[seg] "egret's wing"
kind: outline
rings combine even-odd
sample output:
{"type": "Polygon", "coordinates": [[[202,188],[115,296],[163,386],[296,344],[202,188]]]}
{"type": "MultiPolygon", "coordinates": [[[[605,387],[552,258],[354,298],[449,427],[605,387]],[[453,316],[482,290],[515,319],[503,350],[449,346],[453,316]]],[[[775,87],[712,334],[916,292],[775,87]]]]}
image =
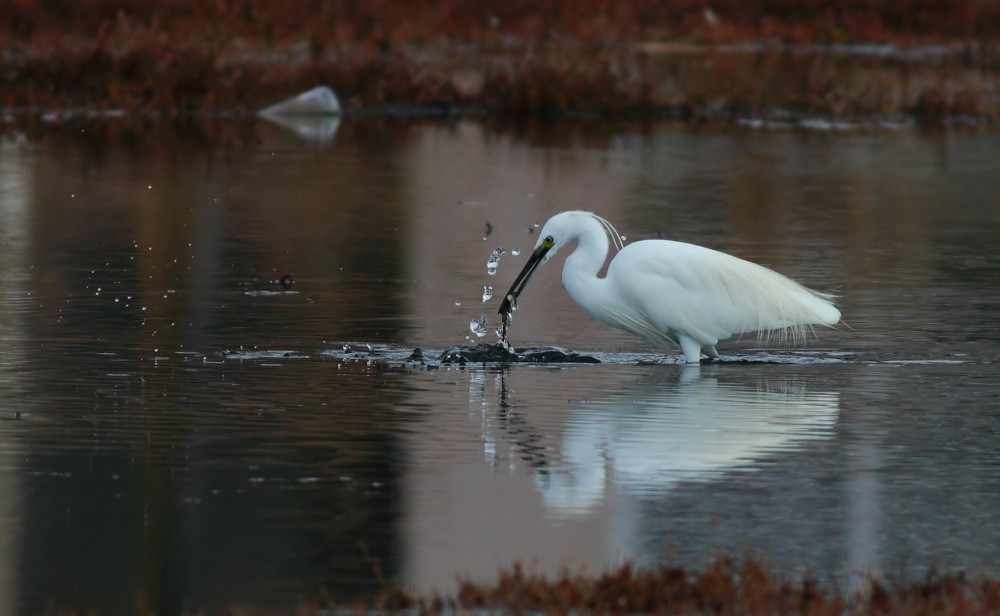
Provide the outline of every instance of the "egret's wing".
{"type": "Polygon", "coordinates": [[[712,344],[740,333],[785,330],[791,335],[800,335],[811,324],[836,324],[841,315],[829,301],[829,296],[815,292],[765,267],[716,251],[695,245],[661,240],[631,243],[612,262],[607,276],[615,297],[633,312],[641,313],[647,325],[671,336],[670,332],[682,332],[704,344],[712,344]]]}
{"type": "Polygon", "coordinates": [[[639,314],[647,327],[659,331],[660,335],[676,340],[678,334],[683,333],[703,344],[712,345],[733,335],[741,316],[732,302],[722,300],[705,285],[703,279],[693,277],[690,272],[666,270],[662,261],[656,261],[654,270],[642,263],[626,277],[615,278],[614,283],[625,300],[621,303],[636,307],[631,310],[639,314]]]}

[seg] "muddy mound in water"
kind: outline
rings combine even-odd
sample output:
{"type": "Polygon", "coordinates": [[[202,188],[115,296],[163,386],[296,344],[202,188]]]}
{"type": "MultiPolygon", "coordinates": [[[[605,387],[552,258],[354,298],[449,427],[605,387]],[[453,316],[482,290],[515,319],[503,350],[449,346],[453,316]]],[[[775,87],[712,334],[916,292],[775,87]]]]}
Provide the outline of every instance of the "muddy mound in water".
{"type": "Polygon", "coordinates": [[[598,359],[592,356],[580,354],[569,350],[552,347],[536,347],[516,349],[511,350],[499,344],[491,345],[481,343],[474,346],[455,346],[443,352],[439,357],[442,364],[491,363],[601,363],[598,359]]]}

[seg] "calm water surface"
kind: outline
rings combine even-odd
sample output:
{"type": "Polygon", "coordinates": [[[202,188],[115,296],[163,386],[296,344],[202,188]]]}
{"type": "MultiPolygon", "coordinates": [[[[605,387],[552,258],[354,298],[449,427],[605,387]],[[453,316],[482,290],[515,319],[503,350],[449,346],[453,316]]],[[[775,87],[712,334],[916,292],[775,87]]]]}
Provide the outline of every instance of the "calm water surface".
{"type": "Polygon", "coordinates": [[[380,575],[419,592],[452,592],[459,577],[487,580],[517,560],[546,573],[565,567],[593,571],[624,560],[701,566],[718,554],[753,550],[785,571],[845,580],[862,571],[917,572],[933,566],[1000,575],[1000,346],[1000,136],[994,133],[845,135],[690,131],[674,128],[612,133],[600,126],[569,126],[543,133],[498,133],[475,123],[399,125],[350,120],[318,142],[270,125],[128,131],[106,126],[69,126],[0,145],[0,388],[0,612],[30,614],[53,606],[120,614],[141,599],[165,613],[238,604],[290,606],[324,589],[338,599],[362,599],[377,591],[380,575]],[[492,324],[500,297],[537,240],[534,225],[569,207],[591,209],[612,220],[630,240],[658,236],[700,243],[769,265],[814,287],[836,291],[847,324],[790,351],[743,340],[720,347],[725,361],[695,369],[674,363],[677,355],[592,322],[560,288],[558,262],[541,270],[522,299],[511,335],[516,345],[555,345],[599,354],[602,365],[440,366],[435,356],[449,346],[479,342],[468,323],[481,312],[483,285],[498,287],[484,309],[492,324]],[[486,259],[496,246],[506,248],[497,276],[486,274],[486,259]],[[425,349],[426,363],[402,362],[415,346],[425,349]]]}

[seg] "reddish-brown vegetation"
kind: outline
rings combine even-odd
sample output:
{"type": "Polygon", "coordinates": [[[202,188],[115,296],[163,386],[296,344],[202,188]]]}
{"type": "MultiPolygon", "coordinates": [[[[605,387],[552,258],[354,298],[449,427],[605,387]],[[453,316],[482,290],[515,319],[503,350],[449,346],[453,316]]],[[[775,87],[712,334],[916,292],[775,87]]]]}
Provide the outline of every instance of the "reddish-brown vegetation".
{"type": "Polygon", "coordinates": [[[930,119],[959,114],[1000,117],[1000,4],[978,0],[856,0],[831,3],[818,0],[673,0],[645,0],[550,2],[464,0],[339,2],[268,0],[197,1],[13,0],[0,4],[0,105],[11,111],[77,107],[177,113],[248,111],[318,84],[331,85],[348,108],[489,112],[525,116],[551,116],[579,112],[608,115],[666,115],[709,116],[768,113],[778,109],[835,116],[907,113],[930,119]],[[812,45],[847,45],[860,43],[889,44],[880,49],[818,48],[812,45]],[[748,42],[755,46],[734,49],[731,44],[748,42]]]}
{"type": "MultiPolygon", "coordinates": [[[[339,610],[391,612],[405,610],[423,613],[537,613],[541,614],[594,613],[701,615],[810,615],[814,616],[923,615],[985,616],[1000,613],[1000,582],[995,580],[971,581],[960,575],[930,573],[916,581],[895,583],[869,578],[861,590],[844,593],[825,588],[809,577],[795,582],[773,573],[759,562],[749,558],[740,563],[723,557],[701,572],[669,567],[644,571],[627,565],[598,576],[568,575],[553,578],[527,573],[519,566],[502,572],[496,584],[463,583],[455,597],[419,598],[395,588],[387,588],[371,603],[339,604],[326,597],[287,613],[316,614],[339,610]]],[[[220,613],[277,614],[281,612],[242,606],[220,613]]]]}
{"type": "Polygon", "coordinates": [[[893,584],[874,579],[867,580],[864,589],[850,595],[823,589],[817,581],[808,577],[796,582],[774,574],[758,561],[749,558],[740,563],[723,557],[700,573],[667,567],[654,570],[635,569],[627,565],[599,576],[565,576],[555,579],[525,574],[519,567],[503,573],[495,586],[462,585],[456,604],[463,608],[501,608],[506,610],[568,613],[572,610],[610,613],[731,614],[802,614],[825,615],[861,614],[991,614],[1000,608],[1000,583],[993,581],[971,582],[958,575],[932,573],[917,582],[893,584]]]}

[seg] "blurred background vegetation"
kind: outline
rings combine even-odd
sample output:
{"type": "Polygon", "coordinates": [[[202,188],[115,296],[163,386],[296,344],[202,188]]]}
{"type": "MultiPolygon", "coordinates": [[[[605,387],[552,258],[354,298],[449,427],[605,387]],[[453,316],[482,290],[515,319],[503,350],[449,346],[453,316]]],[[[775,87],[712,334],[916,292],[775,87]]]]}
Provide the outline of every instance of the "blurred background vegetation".
{"type": "Polygon", "coordinates": [[[448,114],[468,112],[543,117],[573,114],[708,117],[772,113],[777,110],[830,116],[910,114],[929,121],[959,115],[993,118],[1000,114],[996,74],[1000,58],[1000,3],[977,0],[856,0],[852,1],[732,0],[646,0],[549,2],[464,0],[343,2],[260,0],[142,2],[137,0],[11,0],[0,5],[0,83],[7,112],[74,107],[156,111],[174,113],[247,111],[321,83],[333,87],[348,109],[448,114]]]}

